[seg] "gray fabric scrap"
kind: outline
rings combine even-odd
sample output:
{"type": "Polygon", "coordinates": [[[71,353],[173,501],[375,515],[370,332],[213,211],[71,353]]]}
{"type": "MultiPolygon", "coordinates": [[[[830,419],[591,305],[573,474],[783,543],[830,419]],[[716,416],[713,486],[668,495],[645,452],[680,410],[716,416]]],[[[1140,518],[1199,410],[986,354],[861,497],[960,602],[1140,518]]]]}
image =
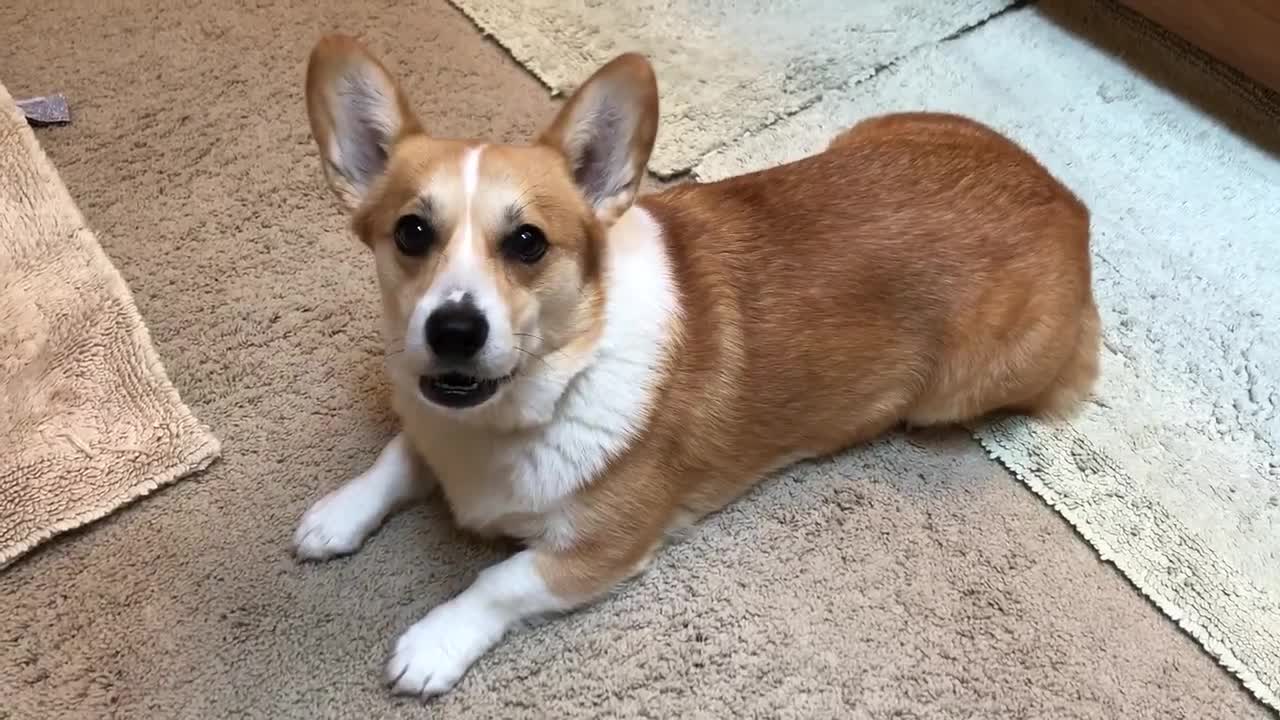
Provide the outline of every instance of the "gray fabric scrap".
{"type": "Polygon", "coordinates": [[[71,116],[66,98],[61,92],[50,95],[17,100],[16,104],[26,117],[29,123],[36,126],[71,123],[71,116]]]}

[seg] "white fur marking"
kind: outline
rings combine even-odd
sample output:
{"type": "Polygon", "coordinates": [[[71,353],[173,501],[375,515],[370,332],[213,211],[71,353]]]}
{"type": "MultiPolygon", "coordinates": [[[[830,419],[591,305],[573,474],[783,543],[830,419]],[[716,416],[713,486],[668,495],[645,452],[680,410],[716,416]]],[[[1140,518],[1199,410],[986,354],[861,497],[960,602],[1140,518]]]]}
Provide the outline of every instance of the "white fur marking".
{"type": "Polygon", "coordinates": [[[538,572],[532,551],[523,551],[481,572],[474,583],[457,597],[437,607],[407,630],[398,640],[394,653],[386,668],[388,681],[396,694],[428,696],[441,694],[451,688],[477,659],[497,643],[513,625],[522,620],[547,613],[567,609],[567,605],[550,592],[538,572]]]}
{"type": "Polygon", "coordinates": [[[410,447],[403,435],[399,434],[386,445],[370,468],[314,504],[304,515],[294,535],[295,552],[298,558],[316,560],[353,553],[395,508],[417,496],[421,489],[410,447]]]}
{"type": "Polygon", "coordinates": [[[461,263],[473,260],[481,254],[481,249],[478,245],[473,227],[472,214],[472,207],[479,183],[479,165],[484,146],[479,146],[465,150],[461,162],[461,174],[463,189],[463,198],[464,208],[463,212],[461,245],[456,251],[458,255],[457,260],[461,263]]]}
{"type": "Polygon", "coordinates": [[[467,149],[462,158],[462,176],[465,200],[469,208],[472,199],[477,191],[479,180],[479,164],[485,146],[481,145],[467,149]]]}

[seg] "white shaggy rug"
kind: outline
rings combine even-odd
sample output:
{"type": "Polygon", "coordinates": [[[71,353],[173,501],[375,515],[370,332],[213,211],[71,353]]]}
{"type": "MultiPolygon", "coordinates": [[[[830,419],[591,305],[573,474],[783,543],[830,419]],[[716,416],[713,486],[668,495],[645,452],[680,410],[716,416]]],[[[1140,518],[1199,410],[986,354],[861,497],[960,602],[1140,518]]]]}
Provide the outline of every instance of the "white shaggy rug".
{"type": "Polygon", "coordinates": [[[539,3],[511,23],[518,2],[463,0],[457,3],[553,86],[582,77],[584,69],[626,45],[656,56],[667,109],[654,169],[662,173],[691,165],[698,179],[710,180],[783,162],[819,149],[837,130],[871,114],[924,109],[965,113],[1003,130],[1034,152],[1088,203],[1093,213],[1096,290],[1105,325],[1104,378],[1094,403],[1066,428],[1015,420],[976,429],[982,444],[1071,522],[1098,551],[1272,708],[1280,706],[1280,338],[1280,104],[1133,16],[1106,3],[1050,0],[1004,13],[970,32],[944,37],[1001,9],[1006,3],[863,2],[832,12],[833,4],[732,2],[663,4],[664,13],[650,12],[653,4],[539,3]],[[867,43],[885,32],[905,42],[867,43]]]}
{"type": "Polygon", "coordinates": [[[688,171],[702,155],[816,102],[825,92],[854,78],[863,79],[909,51],[961,31],[1010,6],[1014,0],[726,0],[631,0],[623,3],[594,0],[450,0],[550,87],[567,92],[615,54],[631,50],[645,51],[655,65],[662,88],[662,129],[649,167],[664,177],[688,171]]]}

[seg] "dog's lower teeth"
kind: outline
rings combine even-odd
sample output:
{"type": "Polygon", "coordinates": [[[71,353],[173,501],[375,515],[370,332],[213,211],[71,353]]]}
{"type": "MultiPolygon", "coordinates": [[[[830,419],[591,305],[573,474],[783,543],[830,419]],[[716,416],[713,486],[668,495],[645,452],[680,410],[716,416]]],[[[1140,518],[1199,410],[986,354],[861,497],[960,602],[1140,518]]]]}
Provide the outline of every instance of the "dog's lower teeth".
{"type": "Polygon", "coordinates": [[[469,407],[486,400],[496,392],[502,380],[449,373],[431,376],[425,375],[419,377],[420,392],[428,399],[434,399],[443,405],[455,407],[469,407]]]}

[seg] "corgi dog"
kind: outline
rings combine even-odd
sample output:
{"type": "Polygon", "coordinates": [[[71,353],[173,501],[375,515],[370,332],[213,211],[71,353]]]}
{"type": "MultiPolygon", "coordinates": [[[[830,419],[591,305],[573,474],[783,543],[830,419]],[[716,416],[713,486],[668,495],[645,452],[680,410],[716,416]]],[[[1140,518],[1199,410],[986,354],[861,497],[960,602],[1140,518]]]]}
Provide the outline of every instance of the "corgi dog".
{"type": "Polygon", "coordinates": [[[658,87],[651,64],[639,54],[622,54],[601,67],[575,91],[542,132],[524,145],[437,137],[419,122],[396,80],[356,39],[336,34],[319,40],[310,57],[305,90],[310,123],[328,183],[350,216],[351,230],[371,250],[380,289],[392,401],[402,427],[369,468],[320,500],[302,517],[293,541],[299,559],[318,560],[352,553],[396,510],[438,488],[460,528],[517,540],[523,550],[480,572],[468,588],[432,610],[398,637],[385,669],[394,693],[429,697],[449,691],[473,663],[525,619],[582,608],[642,571],[671,534],[732,501],[771,473],[799,460],[837,453],[898,427],[962,423],[996,412],[1062,416],[1088,396],[1098,374],[1100,322],[1091,287],[1088,209],[1024,149],[976,121],[941,113],[890,114],[857,122],[816,155],[715,183],[681,185],[638,198],[658,126],[658,87]]]}

